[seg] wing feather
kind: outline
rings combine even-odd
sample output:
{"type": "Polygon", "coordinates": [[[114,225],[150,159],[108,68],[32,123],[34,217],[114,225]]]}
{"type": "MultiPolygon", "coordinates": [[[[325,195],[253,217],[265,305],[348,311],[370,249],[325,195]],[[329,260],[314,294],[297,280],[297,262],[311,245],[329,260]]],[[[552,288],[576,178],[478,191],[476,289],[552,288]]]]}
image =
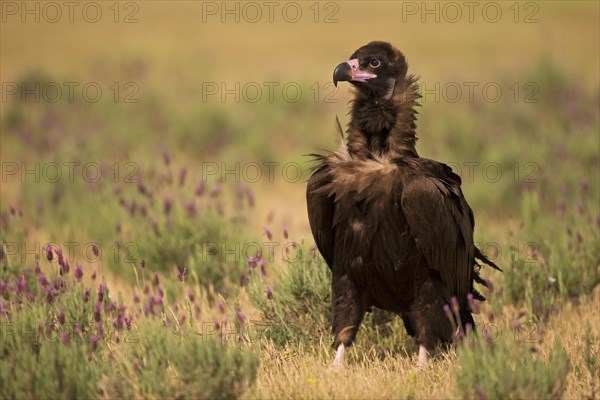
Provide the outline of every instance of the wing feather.
{"type": "Polygon", "coordinates": [[[324,185],[328,185],[331,181],[328,165],[324,163],[317,167],[308,181],[307,190],[307,208],[310,227],[317,247],[319,251],[331,269],[333,265],[334,245],[333,216],[334,218],[334,199],[322,190],[320,190],[324,185]]]}
{"type": "Polygon", "coordinates": [[[451,295],[456,296],[461,303],[465,302],[467,293],[472,291],[474,260],[473,225],[470,215],[470,209],[465,200],[458,184],[429,175],[414,175],[405,182],[401,198],[401,205],[409,226],[410,232],[415,239],[417,247],[423,254],[430,268],[439,272],[442,280],[451,295]]]}

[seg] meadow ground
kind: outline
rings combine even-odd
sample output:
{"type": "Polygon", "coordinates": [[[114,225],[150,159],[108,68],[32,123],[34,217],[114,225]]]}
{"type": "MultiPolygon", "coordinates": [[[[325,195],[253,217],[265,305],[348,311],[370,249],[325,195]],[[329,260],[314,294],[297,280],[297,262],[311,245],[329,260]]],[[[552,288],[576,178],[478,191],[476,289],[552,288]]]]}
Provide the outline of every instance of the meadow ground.
{"type": "Polygon", "coordinates": [[[597,398],[599,389],[600,306],[600,5],[596,2],[273,2],[179,2],[153,1],[75,3],[72,14],[64,3],[32,2],[24,9],[24,3],[3,1],[0,29],[0,154],[2,169],[0,203],[0,393],[2,398],[76,397],[91,398],[597,398]],[[391,41],[407,55],[410,72],[421,76],[422,105],[418,120],[419,154],[450,164],[463,180],[463,190],[476,216],[476,242],[505,272],[481,271],[494,284],[476,320],[479,332],[455,348],[437,353],[429,369],[416,371],[416,348],[398,319],[381,311],[368,315],[342,372],[327,369],[334,355],[329,328],[329,271],[313,248],[303,196],[311,162],[305,154],[336,146],[335,115],[347,124],[348,85],[335,89],[330,82],[333,69],[359,46],[376,39],[391,41]]]}

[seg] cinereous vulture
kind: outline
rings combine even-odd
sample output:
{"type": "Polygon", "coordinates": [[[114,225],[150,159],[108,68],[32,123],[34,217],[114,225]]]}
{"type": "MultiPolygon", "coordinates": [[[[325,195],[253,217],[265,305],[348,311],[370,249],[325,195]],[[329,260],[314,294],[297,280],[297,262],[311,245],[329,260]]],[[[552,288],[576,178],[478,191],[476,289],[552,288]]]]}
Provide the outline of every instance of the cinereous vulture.
{"type": "Polygon", "coordinates": [[[375,307],[400,314],[409,335],[414,336],[419,347],[419,366],[425,366],[437,342],[451,343],[456,334],[453,326],[475,327],[469,304],[471,300],[485,300],[473,286],[474,282],[487,283],[477,274],[483,263],[499,269],[477,249],[473,242],[474,220],[473,213],[461,191],[461,179],[446,164],[420,157],[416,150],[416,108],[420,97],[415,77],[407,74],[407,63],[403,54],[387,42],[375,41],[360,48],[334,69],[333,82],[349,81],[355,89],[346,137],[339,150],[322,155],[312,155],[318,160],[307,185],[307,204],[310,226],[318,249],[332,272],[332,324],[336,354],[333,366],[342,366],[345,349],[352,344],[365,313],[375,307]],[[455,317],[447,318],[448,305],[454,305],[455,317]]]}

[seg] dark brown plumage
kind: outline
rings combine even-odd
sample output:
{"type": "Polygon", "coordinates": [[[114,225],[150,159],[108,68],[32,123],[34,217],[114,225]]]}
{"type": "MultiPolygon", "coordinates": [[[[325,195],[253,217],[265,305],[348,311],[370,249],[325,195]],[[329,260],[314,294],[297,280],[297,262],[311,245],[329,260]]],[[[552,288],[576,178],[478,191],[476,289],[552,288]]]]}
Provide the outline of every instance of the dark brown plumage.
{"type": "Polygon", "coordinates": [[[415,77],[407,74],[407,63],[402,53],[386,42],[372,42],[357,50],[348,62],[340,64],[334,71],[334,82],[350,81],[356,88],[346,140],[337,151],[315,156],[318,161],[307,187],[307,202],[310,226],[318,248],[332,272],[332,301],[334,345],[338,350],[334,364],[339,364],[343,358],[344,348],[352,344],[364,315],[372,306],[398,313],[404,321],[408,334],[415,336],[420,347],[419,363],[427,363],[426,350],[431,351],[437,341],[450,342],[454,336],[451,321],[445,316],[443,307],[454,297],[459,301],[461,323],[475,325],[466,300],[470,292],[479,300],[484,299],[473,287],[473,281],[485,283],[477,273],[481,261],[496,268],[473,244],[474,216],[462,193],[460,177],[443,163],[419,157],[415,147],[416,112],[419,96],[415,77]]]}

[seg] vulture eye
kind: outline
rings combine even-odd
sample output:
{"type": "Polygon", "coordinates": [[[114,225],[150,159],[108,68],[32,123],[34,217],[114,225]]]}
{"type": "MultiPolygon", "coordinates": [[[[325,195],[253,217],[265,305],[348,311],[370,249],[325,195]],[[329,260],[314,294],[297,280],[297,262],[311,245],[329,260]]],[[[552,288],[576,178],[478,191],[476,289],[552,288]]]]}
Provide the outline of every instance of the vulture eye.
{"type": "Polygon", "coordinates": [[[381,64],[379,60],[378,59],[375,59],[371,60],[369,64],[370,66],[370,67],[374,68],[378,68],[381,64]]]}

